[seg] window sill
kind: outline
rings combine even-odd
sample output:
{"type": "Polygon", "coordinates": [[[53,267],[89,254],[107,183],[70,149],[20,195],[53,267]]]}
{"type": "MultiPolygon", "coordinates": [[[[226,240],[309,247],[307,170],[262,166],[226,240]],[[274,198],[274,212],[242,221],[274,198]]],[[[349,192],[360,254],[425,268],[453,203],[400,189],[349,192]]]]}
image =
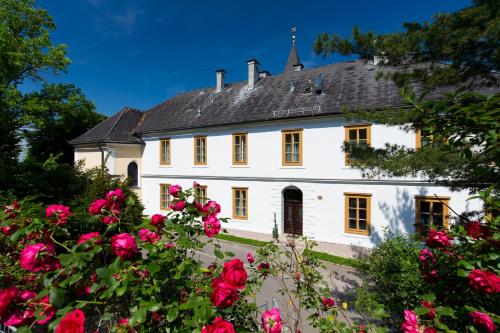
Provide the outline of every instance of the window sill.
{"type": "Polygon", "coordinates": [[[160,165],[157,167],[162,168],[172,168],[172,165],[160,165]]]}
{"type": "Polygon", "coordinates": [[[354,233],[344,232],[343,235],[347,237],[363,239],[370,237],[370,234],[362,234],[354,233]]]}
{"type": "Polygon", "coordinates": [[[244,223],[248,223],[248,219],[243,219],[231,218],[231,222],[244,223]]]}
{"type": "Polygon", "coordinates": [[[282,166],[278,168],[280,169],[307,169],[303,166],[295,166],[289,165],[291,166],[282,166]]]}
{"type": "Polygon", "coordinates": [[[191,167],[196,168],[209,168],[209,166],[207,165],[194,165],[191,167]]]}
{"type": "Polygon", "coordinates": [[[246,165],[231,165],[230,168],[250,168],[250,166],[246,165]]]}

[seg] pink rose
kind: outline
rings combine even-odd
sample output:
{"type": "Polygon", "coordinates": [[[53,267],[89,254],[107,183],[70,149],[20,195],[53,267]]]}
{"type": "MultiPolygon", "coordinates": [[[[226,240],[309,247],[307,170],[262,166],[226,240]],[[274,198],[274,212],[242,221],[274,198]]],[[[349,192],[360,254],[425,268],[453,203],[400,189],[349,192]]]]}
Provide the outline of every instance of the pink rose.
{"type": "Polygon", "coordinates": [[[203,211],[207,214],[211,215],[215,215],[219,213],[220,213],[221,209],[220,205],[217,202],[213,201],[208,201],[203,207],[203,211]]]}
{"type": "Polygon", "coordinates": [[[193,182],[193,187],[197,187],[201,185],[197,182],[195,181],[194,181],[193,182]]]}
{"type": "Polygon", "coordinates": [[[451,245],[450,240],[454,238],[448,235],[446,231],[440,230],[442,231],[438,231],[434,229],[430,229],[427,240],[426,241],[427,246],[431,248],[438,248],[447,247],[451,245]]]}
{"type": "Polygon", "coordinates": [[[282,331],[282,323],[279,309],[275,308],[272,309],[267,311],[262,315],[262,327],[265,333],[281,333],[282,331]]]}
{"type": "Polygon", "coordinates": [[[472,238],[476,239],[480,237],[482,232],[481,231],[481,225],[480,221],[473,221],[466,224],[465,223],[465,228],[467,232],[472,238]]]}
{"type": "Polygon", "coordinates": [[[20,205],[17,200],[14,200],[10,205],[6,205],[5,204],[3,213],[6,215],[7,215],[7,219],[12,219],[16,218],[18,213],[19,213],[20,205]]]}
{"type": "Polygon", "coordinates": [[[427,327],[429,328],[425,328],[423,332],[424,333],[437,333],[437,329],[433,327],[427,327]]]}
{"type": "Polygon", "coordinates": [[[335,302],[333,298],[327,297],[323,297],[322,302],[323,305],[327,307],[331,307],[335,306],[335,302]]]}
{"type": "Polygon", "coordinates": [[[177,198],[182,190],[182,187],[179,185],[171,185],[169,188],[169,194],[177,198]]]}
{"type": "Polygon", "coordinates": [[[167,249],[175,248],[175,243],[171,242],[170,242],[164,245],[166,246],[163,246],[167,249]]]}
{"type": "Polygon", "coordinates": [[[217,234],[219,233],[221,229],[221,225],[218,219],[213,215],[210,215],[203,218],[204,224],[204,230],[207,237],[212,238],[217,234]]]}
{"type": "Polygon", "coordinates": [[[95,244],[102,245],[103,243],[102,237],[101,236],[99,232],[89,232],[91,233],[87,233],[80,236],[77,242],[77,244],[81,244],[92,240],[95,244]]]}
{"type": "Polygon", "coordinates": [[[267,275],[267,272],[268,274],[270,268],[270,264],[266,262],[267,263],[260,263],[257,268],[262,274],[267,275]]]}
{"type": "Polygon", "coordinates": [[[114,253],[119,257],[124,260],[133,258],[138,250],[136,242],[134,238],[130,234],[126,233],[122,233],[117,235],[116,235],[111,238],[111,246],[114,253]]]}
{"type": "Polygon", "coordinates": [[[170,208],[175,211],[181,211],[185,208],[186,204],[185,201],[181,200],[176,200],[178,201],[175,201],[170,204],[170,208]]]}
{"type": "Polygon", "coordinates": [[[159,214],[154,214],[151,218],[151,224],[156,227],[160,227],[164,225],[165,218],[163,215],[159,214]]]}
{"type": "Polygon", "coordinates": [[[104,199],[98,199],[91,203],[91,204],[88,209],[89,214],[92,215],[98,215],[104,213],[105,213],[105,209],[107,206],[108,202],[104,199]]]}
{"type": "Polygon", "coordinates": [[[49,220],[50,223],[54,223],[58,225],[63,225],[67,223],[67,221],[68,217],[72,215],[72,214],[69,207],[62,205],[51,205],[46,208],[46,216],[49,220]]]}
{"type": "Polygon", "coordinates": [[[11,303],[17,298],[19,294],[19,290],[14,286],[7,288],[0,291],[0,322],[2,321],[1,320],[7,312],[8,309],[11,303]]]}
{"type": "Polygon", "coordinates": [[[141,230],[140,228],[138,235],[140,239],[144,242],[155,243],[161,238],[158,234],[148,229],[144,228],[142,228],[141,230]]]}
{"type": "Polygon", "coordinates": [[[402,326],[402,331],[405,333],[419,333],[418,328],[418,323],[416,314],[413,311],[409,310],[404,310],[404,320],[402,326]]]}
{"type": "Polygon", "coordinates": [[[55,252],[53,245],[48,245],[41,243],[29,245],[22,250],[20,257],[20,266],[25,270],[34,272],[38,272],[42,270],[48,271],[54,268],[53,264],[55,252]]]}
{"type": "Polygon", "coordinates": [[[113,202],[110,206],[109,204],[108,206],[113,214],[118,215],[121,213],[121,202],[115,201],[117,202],[113,202]]]}
{"type": "Polygon", "coordinates": [[[237,258],[224,263],[224,267],[221,276],[224,281],[230,284],[239,289],[244,289],[247,279],[247,273],[241,260],[237,258]]]}
{"type": "Polygon", "coordinates": [[[210,298],[211,303],[217,307],[222,308],[227,308],[233,305],[239,298],[238,293],[235,287],[225,282],[218,280],[218,283],[215,283],[215,287],[214,285],[212,291],[210,298]]]}
{"type": "Polygon", "coordinates": [[[233,326],[230,322],[225,321],[224,319],[220,317],[216,317],[214,320],[212,325],[204,326],[203,327],[201,331],[201,333],[235,333],[233,326]]]}
{"type": "Polygon", "coordinates": [[[494,272],[479,270],[481,269],[473,269],[469,274],[467,278],[469,281],[469,286],[475,289],[489,294],[494,293],[500,293],[500,279],[494,272]]]}
{"type": "Polygon", "coordinates": [[[117,222],[118,220],[118,218],[112,215],[108,216],[103,217],[103,223],[106,224],[113,224],[117,222]]]}
{"type": "Polygon", "coordinates": [[[419,254],[419,259],[422,264],[427,265],[428,265],[429,261],[433,263],[437,262],[436,261],[434,257],[432,252],[428,249],[422,249],[419,254]]]}
{"type": "MultiPolygon", "coordinates": [[[[37,306],[42,306],[41,319],[37,320],[36,323],[40,325],[44,325],[48,323],[52,318],[58,309],[50,304],[49,296],[44,296],[44,297],[38,300],[33,301],[33,304],[37,306]],[[42,304],[44,305],[39,305],[42,304]]],[[[34,309],[33,309],[33,320],[35,317],[36,310],[34,309]]]]}
{"type": "Polygon", "coordinates": [[[476,327],[484,329],[485,332],[490,333],[494,333],[496,330],[496,326],[490,317],[486,314],[478,311],[474,311],[469,314],[471,318],[473,325],[476,327]]]}
{"type": "Polygon", "coordinates": [[[124,201],[125,197],[125,195],[122,189],[118,188],[116,189],[108,192],[106,196],[106,200],[109,202],[111,202],[115,201],[120,203],[124,201]]]}
{"type": "Polygon", "coordinates": [[[247,261],[251,264],[255,262],[254,256],[250,253],[247,253],[247,261]]]}

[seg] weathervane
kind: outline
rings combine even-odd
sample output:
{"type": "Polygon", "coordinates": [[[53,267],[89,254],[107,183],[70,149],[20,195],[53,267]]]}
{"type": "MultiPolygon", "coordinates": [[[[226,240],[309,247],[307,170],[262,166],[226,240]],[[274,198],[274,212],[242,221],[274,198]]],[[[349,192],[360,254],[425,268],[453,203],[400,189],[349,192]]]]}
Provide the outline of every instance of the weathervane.
{"type": "Polygon", "coordinates": [[[292,46],[295,47],[295,43],[296,35],[295,37],[296,29],[297,29],[296,26],[294,26],[291,28],[292,36],[292,46]]]}

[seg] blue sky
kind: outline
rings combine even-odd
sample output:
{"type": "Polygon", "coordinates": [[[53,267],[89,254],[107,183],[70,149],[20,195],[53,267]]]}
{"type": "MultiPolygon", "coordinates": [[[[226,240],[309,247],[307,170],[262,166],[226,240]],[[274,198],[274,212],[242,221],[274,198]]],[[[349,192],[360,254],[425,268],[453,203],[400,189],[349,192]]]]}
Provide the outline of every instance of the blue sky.
{"type": "MultiPolygon", "coordinates": [[[[95,103],[98,112],[111,116],[125,105],[145,110],[180,92],[215,85],[215,70],[221,68],[227,71],[226,82],[246,80],[246,59],[257,58],[261,64],[261,68],[278,75],[282,70],[291,46],[290,27],[297,25],[297,45],[301,61],[308,67],[346,60],[339,56],[331,56],[325,59],[312,53],[313,41],[319,32],[337,33],[348,36],[353,26],[359,26],[363,31],[372,30],[380,33],[400,31],[402,22],[429,20],[435,12],[450,12],[468,5],[470,1],[460,0],[380,1],[366,0],[319,1],[315,0],[303,1],[246,1],[226,0],[222,1],[100,0],[38,0],[35,5],[48,9],[58,28],[52,35],[53,42],[66,44],[72,61],[67,74],[48,78],[52,82],[66,82],[73,83],[82,89],[88,98],[95,103]]],[[[26,84],[25,89],[33,88],[32,84],[26,84]]]]}

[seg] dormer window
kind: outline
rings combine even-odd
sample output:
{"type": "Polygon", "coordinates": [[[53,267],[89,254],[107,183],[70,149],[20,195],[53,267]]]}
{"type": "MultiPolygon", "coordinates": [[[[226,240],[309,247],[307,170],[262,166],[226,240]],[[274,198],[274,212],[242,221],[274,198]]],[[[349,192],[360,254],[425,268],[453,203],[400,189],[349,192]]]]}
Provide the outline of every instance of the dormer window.
{"type": "Polygon", "coordinates": [[[303,93],[304,94],[311,94],[312,92],[312,88],[310,87],[306,87],[308,88],[304,88],[303,93]]]}

